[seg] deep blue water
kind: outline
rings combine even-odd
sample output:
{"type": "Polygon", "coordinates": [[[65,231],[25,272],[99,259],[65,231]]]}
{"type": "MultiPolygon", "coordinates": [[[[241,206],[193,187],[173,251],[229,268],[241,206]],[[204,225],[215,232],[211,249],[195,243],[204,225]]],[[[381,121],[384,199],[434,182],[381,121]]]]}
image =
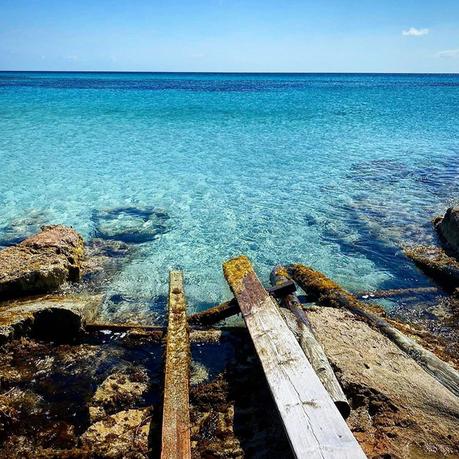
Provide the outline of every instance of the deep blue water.
{"type": "Polygon", "coordinates": [[[198,309],[230,297],[220,267],[226,258],[242,253],[249,255],[264,282],[268,282],[269,272],[276,263],[303,262],[321,270],[354,291],[420,285],[429,283],[401,253],[402,244],[432,241],[431,218],[459,199],[459,75],[255,74],[34,73],[0,72],[0,245],[44,222],[71,224],[87,238],[110,235],[110,231],[121,226],[133,229],[139,252],[106,287],[108,298],[116,298],[116,312],[133,309],[163,314],[169,269],[185,269],[187,294],[191,308],[198,309]]]}

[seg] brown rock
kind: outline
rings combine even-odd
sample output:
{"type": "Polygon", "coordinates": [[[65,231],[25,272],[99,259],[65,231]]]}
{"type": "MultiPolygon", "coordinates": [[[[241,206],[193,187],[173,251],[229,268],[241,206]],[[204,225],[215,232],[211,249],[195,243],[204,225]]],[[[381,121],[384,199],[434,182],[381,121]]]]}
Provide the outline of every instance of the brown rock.
{"type": "Polygon", "coordinates": [[[61,225],[43,227],[41,232],[29,238],[17,245],[0,251],[0,300],[23,295],[49,292],[55,289],[67,281],[76,281],[80,279],[81,265],[84,255],[84,242],[80,235],[72,229],[61,225]]]}
{"type": "Polygon", "coordinates": [[[414,261],[417,266],[441,283],[453,287],[459,286],[459,262],[454,258],[447,255],[441,248],[432,246],[416,246],[405,249],[405,254],[414,261]]]}
{"type": "Polygon", "coordinates": [[[149,457],[149,436],[151,419],[149,408],[143,409],[133,409],[119,412],[91,425],[81,437],[81,442],[84,447],[90,449],[95,456],[100,457],[118,459],[126,458],[135,459],[141,459],[149,457]]]}
{"type": "Polygon", "coordinates": [[[452,207],[447,210],[443,218],[437,219],[434,223],[437,230],[440,236],[450,249],[455,252],[455,254],[459,256],[459,206],[457,207],[452,207]]]}
{"type": "Polygon", "coordinates": [[[118,411],[132,407],[142,402],[144,396],[147,392],[149,388],[149,382],[147,373],[144,368],[129,367],[115,372],[106,378],[96,391],[91,401],[89,409],[90,418],[91,422],[96,422],[118,411]]]}
{"type": "Polygon", "coordinates": [[[40,299],[9,302],[0,309],[0,344],[19,338],[31,336],[54,341],[69,342],[76,338],[82,331],[86,320],[92,320],[102,299],[100,295],[91,296],[81,295],[75,296],[46,296],[40,299]]]}

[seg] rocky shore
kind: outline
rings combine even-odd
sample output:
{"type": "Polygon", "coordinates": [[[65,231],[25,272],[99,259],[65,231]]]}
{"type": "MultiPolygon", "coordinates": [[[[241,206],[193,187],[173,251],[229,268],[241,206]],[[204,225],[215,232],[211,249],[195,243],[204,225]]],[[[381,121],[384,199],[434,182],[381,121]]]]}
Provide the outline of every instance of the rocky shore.
{"type": "MultiPolygon", "coordinates": [[[[85,247],[83,240],[73,229],[58,225],[45,227],[37,234],[0,252],[0,458],[136,458],[159,457],[163,381],[163,339],[148,330],[94,331],[85,325],[97,320],[103,297],[95,286],[115,272],[120,260],[126,260],[133,249],[126,228],[122,227],[122,241],[114,238],[117,215],[97,215],[100,234],[110,234],[109,242],[97,238],[85,247]]],[[[340,307],[321,307],[307,303],[305,309],[316,337],[322,346],[352,408],[347,423],[369,458],[457,457],[459,453],[459,399],[388,339],[363,319],[340,307]]],[[[242,327],[237,326],[224,334],[215,333],[215,340],[210,341],[197,333],[192,341],[191,422],[192,453],[194,458],[291,457],[289,445],[250,338],[242,327]]],[[[451,304],[456,302],[454,274],[459,250],[459,208],[453,208],[434,223],[443,245],[423,250],[418,247],[407,249],[407,254],[430,275],[434,273],[451,304]],[[418,261],[428,256],[429,263],[418,261]]],[[[441,336],[432,335],[429,330],[394,320],[394,324],[419,343],[457,367],[453,346],[447,346],[441,336]]],[[[159,220],[163,226],[166,219],[160,212],[137,216],[128,208],[119,210],[131,219],[159,220]]]]}
{"type": "Polygon", "coordinates": [[[8,298],[49,292],[54,290],[67,281],[78,281],[81,276],[81,266],[84,255],[84,243],[82,238],[75,230],[59,225],[42,227],[42,231],[18,244],[0,251],[0,301],[8,298]]]}

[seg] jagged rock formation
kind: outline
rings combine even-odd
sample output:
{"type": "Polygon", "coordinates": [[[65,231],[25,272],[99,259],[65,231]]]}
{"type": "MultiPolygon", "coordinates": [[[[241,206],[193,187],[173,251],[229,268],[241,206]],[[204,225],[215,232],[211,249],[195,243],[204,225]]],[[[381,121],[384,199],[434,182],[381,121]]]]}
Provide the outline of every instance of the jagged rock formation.
{"type": "Polygon", "coordinates": [[[81,264],[84,257],[84,243],[82,238],[74,229],[59,225],[42,227],[41,232],[29,238],[17,245],[0,251],[0,300],[26,295],[51,292],[67,281],[76,281],[80,279],[81,273],[81,264]]]}
{"type": "Polygon", "coordinates": [[[455,254],[459,256],[459,207],[454,207],[448,208],[443,218],[438,218],[433,222],[442,240],[446,243],[448,248],[455,252],[455,254]]]}
{"type": "Polygon", "coordinates": [[[142,402],[145,395],[149,389],[149,381],[146,369],[133,366],[120,370],[116,371],[107,377],[97,389],[90,403],[89,412],[91,422],[95,423],[116,412],[124,410],[142,402]]]}

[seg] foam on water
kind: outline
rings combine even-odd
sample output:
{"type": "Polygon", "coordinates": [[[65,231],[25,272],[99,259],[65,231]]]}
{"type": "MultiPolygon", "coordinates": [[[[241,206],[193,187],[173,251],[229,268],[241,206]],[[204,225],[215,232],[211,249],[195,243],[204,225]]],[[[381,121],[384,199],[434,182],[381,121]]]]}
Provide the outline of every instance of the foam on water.
{"type": "Polygon", "coordinates": [[[11,228],[28,227],[27,217],[31,215],[30,229],[40,220],[74,226],[86,238],[92,238],[97,230],[94,216],[111,209],[161,209],[168,217],[163,230],[138,245],[137,257],[120,272],[108,287],[109,294],[129,298],[129,302],[118,304],[117,308],[131,308],[133,300],[140,308],[162,316],[169,269],[185,269],[187,295],[192,308],[200,309],[229,297],[220,266],[225,259],[244,252],[252,259],[260,276],[267,282],[271,268],[277,263],[302,262],[313,265],[353,290],[400,287],[428,282],[401,253],[401,244],[429,241],[432,237],[429,220],[459,198],[459,75],[280,75],[0,73],[0,240],[11,237],[11,228]]]}

